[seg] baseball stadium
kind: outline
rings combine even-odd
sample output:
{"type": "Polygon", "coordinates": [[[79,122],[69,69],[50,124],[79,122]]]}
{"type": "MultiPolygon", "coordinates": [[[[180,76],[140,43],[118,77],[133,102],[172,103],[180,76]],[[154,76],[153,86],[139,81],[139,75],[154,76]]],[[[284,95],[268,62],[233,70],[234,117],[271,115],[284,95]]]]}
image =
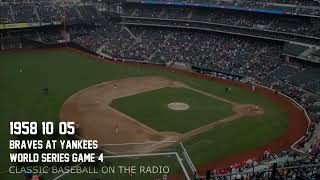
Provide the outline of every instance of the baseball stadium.
{"type": "Polygon", "coordinates": [[[198,0],[68,0],[2,0],[0,4],[0,124],[2,128],[0,139],[1,144],[0,179],[7,180],[153,180],[234,180],[238,179],[257,180],[284,180],[288,179],[315,180],[320,178],[320,2],[316,0],[283,1],[271,0],[210,0],[206,1],[198,0]],[[75,122],[76,132],[72,135],[62,135],[55,131],[51,136],[42,134],[12,135],[11,122],[52,122],[56,127],[62,122],[75,122]],[[60,147],[56,149],[19,148],[15,149],[8,148],[12,140],[74,141],[84,143],[95,139],[98,143],[98,149],[65,149],[60,147]],[[101,161],[73,163],[31,161],[31,153],[75,153],[92,153],[101,161]],[[17,152],[29,155],[24,162],[12,162],[11,154],[17,152]],[[124,172],[113,169],[121,166],[130,168],[124,172]],[[40,171],[34,167],[46,167],[46,172],[40,171]]]}

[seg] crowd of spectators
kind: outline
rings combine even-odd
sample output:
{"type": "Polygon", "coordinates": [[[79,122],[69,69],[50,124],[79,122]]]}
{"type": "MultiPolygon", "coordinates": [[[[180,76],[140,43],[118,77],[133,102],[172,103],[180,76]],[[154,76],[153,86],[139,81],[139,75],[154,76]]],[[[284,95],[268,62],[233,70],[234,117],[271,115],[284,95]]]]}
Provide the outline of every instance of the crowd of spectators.
{"type": "MultiPolygon", "coordinates": [[[[242,33],[268,37],[269,38],[276,38],[289,41],[295,41],[310,44],[320,44],[320,35],[319,31],[320,25],[320,18],[316,18],[293,16],[278,17],[277,15],[267,14],[262,14],[238,11],[204,8],[200,8],[164,6],[147,6],[127,4],[123,6],[123,15],[135,17],[146,17],[187,20],[193,22],[174,22],[176,23],[160,22],[163,24],[207,28],[217,30],[225,30],[234,33],[242,33]],[[229,26],[216,26],[208,24],[197,24],[196,21],[202,21],[221,24],[229,26]],[[277,34],[273,33],[272,31],[277,32],[277,34]],[[284,33],[291,33],[289,34],[282,34],[284,33]]],[[[5,23],[37,22],[50,23],[60,21],[60,24],[64,19],[64,13],[67,21],[88,20],[95,20],[100,17],[97,8],[94,4],[82,3],[77,4],[72,1],[68,2],[65,9],[65,4],[59,1],[39,1],[41,2],[30,1],[19,3],[10,1],[12,3],[0,3],[0,22],[5,23]]]]}
{"type": "Polygon", "coordinates": [[[283,17],[283,16],[261,13],[246,12],[217,9],[183,7],[159,6],[147,6],[139,5],[129,4],[124,7],[123,16],[142,17],[146,17],[168,19],[174,19],[209,22],[229,25],[259,29],[264,30],[269,30],[281,32],[320,37],[319,29],[320,27],[320,19],[318,18],[301,17],[295,16],[289,16],[283,17]]]}
{"type": "MultiPolygon", "coordinates": [[[[0,5],[1,12],[0,17],[0,21],[6,23],[33,22],[55,20],[61,20],[64,13],[64,1],[55,1],[51,0],[37,1],[24,1],[4,0],[0,5]]],[[[292,14],[306,14],[316,16],[320,16],[320,11],[319,2],[311,0],[307,2],[303,1],[269,1],[265,0],[257,1],[218,1],[210,0],[209,3],[225,6],[236,6],[253,8],[282,9],[292,14]],[[290,6],[278,5],[278,3],[283,4],[290,4],[290,6]]],[[[168,8],[165,13],[161,8],[155,7],[149,7],[150,9],[144,7],[144,9],[126,9],[127,14],[134,12],[138,15],[155,17],[170,18],[174,17],[183,19],[190,18],[197,15],[197,11],[191,8],[186,8],[176,7],[168,8]]],[[[91,3],[82,3],[76,4],[79,2],[68,1],[66,5],[66,11],[70,19],[92,19],[97,17],[98,15],[95,4],[98,2],[91,3]]],[[[246,21],[246,24],[250,24],[251,19],[240,14],[235,13],[231,19],[226,20],[226,22],[234,24],[235,22],[242,26],[246,21]],[[243,19],[241,20],[232,21],[232,18],[236,18],[238,15],[243,19]]],[[[219,12],[215,13],[209,10],[204,14],[208,14],[209,19],[212,15],[212,19],[219,18],[223,16],[229,17],[231,15],[219,12]]],[[[208,1],[203,1],[200,0],[192,2],[196,3],[208,3],[208,1]]],[[[310,28],[310,24],[304,24],[304,27],[310,28]]],[[[273,19],[272,17],[268,17],[263,21],[273,19]]],[[[300,27],[300,31],[307,32],[303,29],[301,29],[302,25],[300,27]]]]}
{"type": "Polygon", "coordinates": [[[73,40],[87,47],[89,46],[83,44],[90,44],[92,50],[96,50],[103,44],[102,52],[116,58],[130,59],[155,63],[159,63],[166,64],[174,62],[181,62],[192,66],[203,67],[212,69],[216,69],[233,73],[244,74],[249,76],[258,77],[276,68],[280,61],[281,46],[276,43],[259,41],[249,38],[234,36],[221,36],[221,34],[189,31],[180,31],[172,29],[129,27],[111,26],[110,25],[95,29],[90,35],[80,36],[73,40]],[[258,71],[257,67],[261,68],[258,71]]]}
{"type": "Polygon", "coordinates": [[[63,28],[36,28],[34,29],[13,30],[4,32],[1,33],[0,45],[1,49],[8,49],[25,47],[23,43],[20,41],[27,40],[37,43],[38,42],[46,44],[51,44],[64,42],[65,40],[64,33],[62,29],[63,28]],[[12,44],[9,43],[11,40],[12,44]],[[8,48],[5,47],[8,46],[8,48]]]}
{"type": "MultiPolygon", "coordinates": [[[[243,74],[248,76],[257,77],[263,77],[263,73],[268,73],[275,69],[281,64],[280,57],[282,50],[281,45],[273,42],[259,41],[255,39],[229,35],[223,35],[211,32],[197,32],[185,30],[181,30],[154,28],[150,28],[134,26],[127,27],[118,25],[108,25],[98,27],[83,36],[78,36],[72,39],[80,44],[85,43],[93,47],[89,48],[95,51],[103,44],[103,52],[115,58],[134,59],[134,60],[155,62],[158,63],[183,62],[187,64],[195,66],[221,70],[233,73],[243,74]],[[260,72],[255,71],[259,66],[260,72]]],[[[315,78],[314,83],[307,83],[306,86],[311,87],[318,84],[317,78],[315,78]]],[[[301,84],[299,81],[297,84],[301,84]]]]}
{"type": "Polygon", "coordinates": [[[251,4],[251,7],[255,6],[254,5],[254,3],[259,3],[257,4],[264,3],[269,3],[288,4],[294,5],[313,6],[319,6],[320,4],[320,2],[313,0],[254,0],[256,1],[249,0],[247,1],[239,0],[200,0],[161,0],[164,2],[184,2],[203,3],[210,3],[222,5],[228,6],[227,5],[231,6],[232,5],[241,5],[244,3],[251,4]]]}
{"type": "Polygon", "coordinates": [[[319,9],[320,4],[318,1],[310,0],[253,0],[249,1],[245,1],[247,2],[240,4],[240,6],[245,7],[257,8],[272,9],[283,10],[285,13],[290,14],[297,14],[315,16],[320,16],[320,7],[319,9]]]}
{"type": "Polygon", "coordinates": [[[292,65],[282,64],[278,68],[261,79],[261,83],[269,87],[276,89],[292,98],[302,106],[305,108],[308,114],[313,121],[320,124],[320,96],[319,86],[320,88],[319,78],[320,72],[318,68],[308,67],[304,67],[300,65],[296,64],[292,65]]]}
{"type": "Polygon", "coordinates": [[[72,41],[78,44],[83,47],[95,52],[96,51],[97,51],[99,47],[103,45],[103,43],[106,38],[108,26],[107,26],[103,28],[92,28],[88,30],[84,30],[81,28],[70,29],[71,37],[72,41]]]}
{"type": "Polygon", "coordinates": [[[156,26],[154,27],[160,26],[164,26],[181,28],[188,29],[194,29],[196,30],[201,29],[206,31],[210,31],[225,32],[232,34],[239,34],[243,35],[248,36],[260,37],[264,39],[273,39],[288,42],[288,41],[301,43],[320,46],[320,38],[316,37],[306,36],[302,36],[297,34],[287,33],[283,33],[275,31],[266,31],[258,29],[252,28],[245,28],[238,26],[227,26],[219,24],[211,24],[200,22],[180,21],[176,21],[168,20],[168,21],[153,19],[128,18],[124,18],[121,24],[133,25],[131,24],[141,25],[156,26]]]}
{"type": "Polygon", "coordinates": [[[160,0],[157,1],[164,2],[184,2],[200,4],[209,4],[219,6],[233,6],[245,8],[267,9],[281,10],[282,11],[287,14],[297,14],[309,16],[320,16],[320,2],[316,0],[160,0]]]}
{"type": "Polygon", "coordinates": [[[264,154],[265,159],[259,162],[255,161],[254,159],[250,159],[241,163],[237,163],[229,167],[216,169],[212,169],[208,171],[212,180],[265,180],[288,180],[286,179],[295,180],[315,180],[320,178],[320,142],[312,145],[307,154],[301,155],[295,152],[289,151],[284,151],[278,154],[273,154],[266,151],[264,154]]]}
{"type": "Polygon", "coordinates": [[[0,23],[12,23],[13,21],[13,17],[10,10],[10,6],[6,5],[0,5],[0,23]]]}
{"type": "Polygon", "coordinates": [[[24,2],[16,3],[18,2],[12,3],[0,3],[0,23],[29,23],[34,22],[51,23],[55,21],[63,21],[65,13],[68,21],[83,20],[93,20],[98,18],[99,14],[95,5],[82,4],[78,4],[70,2],[66,4],[60,2],[50,1],[38,2],[24,2]]]}

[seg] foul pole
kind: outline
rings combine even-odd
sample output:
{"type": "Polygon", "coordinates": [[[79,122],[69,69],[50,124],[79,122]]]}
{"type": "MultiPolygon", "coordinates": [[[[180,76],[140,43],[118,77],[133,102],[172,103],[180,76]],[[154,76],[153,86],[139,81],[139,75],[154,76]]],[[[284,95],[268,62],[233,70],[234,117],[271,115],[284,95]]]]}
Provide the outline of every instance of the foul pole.
{"type": "Polygon", "coordinates": [[[68,47],[67,40],[68,42],[67,31],[67,23],[66,25],[67,21],[66,23],[67,17],[66,9],[67,7],[66,0],[64,0],[64,33],[65,47],[67,48],[68,47]]]}

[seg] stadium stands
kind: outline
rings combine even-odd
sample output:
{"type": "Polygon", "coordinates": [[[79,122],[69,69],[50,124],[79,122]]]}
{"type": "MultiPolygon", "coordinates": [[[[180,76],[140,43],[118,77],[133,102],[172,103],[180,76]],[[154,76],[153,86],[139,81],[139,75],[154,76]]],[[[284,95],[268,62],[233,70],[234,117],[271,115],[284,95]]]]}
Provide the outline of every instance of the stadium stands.
{"type": "MultiPolygon", "coordinates": [[[[257,0],[259,1],[251,0],[230,0],[232,1],[226,0],[171,0],[150,0],[148,1],[142,2],[146,4],[149,2],[161,4],[172,3],[177,3],[177,4],[181,3],[186,4],[190,6],[211,6],[223,8],[242,9],[249,11],[256,10],[275,10],[285,14],[290,14],[306,16],[319,16],[320,14],[319,1],[313,0],[307,0],[303,1],[297,0],[298,1],[292,0],[257,0]]],[[[135,2],[137,1],[131,0],[126,0],[129,2],[135,2]]]]}
{"type": "MultiPolygon", "coordinates": [[[[202,69],[207,69],[209,75],[218,78],[240,80],[231,76],[235,74],[239,77],[251,77],[253,81],[276,90],[290,97],[304,107],[313,123],[320,124],[320,72],[319,68],[309,63],[293,63],[286,60],[283,54],[299,55],[309,48],[305,45],[286,43],[270,39],[275,38],[290,41],[297,41],[316,46],[320,45],[319,23],[319,18],[291,16],[284,16],[238,11],[230,11],[219,9],[208,9],[189,7],[181,8],[177,7],[136,5],[128,4],[124,6],[123,16],[132,17],[119,24],[108,22],[100,22],[96,20],[100,15],[95,5],[83,4],[77,5],[69,4],[66,13],[70,22],[79,20],[94,21],[93,25],[70,24],[67,28],[70,41],[88,50],[117,59],[123,59],[141,61],[147,63],[165,64],[169,66],[176,62],[192,68],[197,67],[203,74],[202,69]],[[141,22],[153,24],[172,26],[180,26],[183,28],[140,26],[141,22]],[[189,27],[198,27],[219,30],[225,33],[194,30],[189,27]],[[244,36],[242,35],[264,36],[264,39],[244,36]],[[154,19],[172,19],[176,21],[158,21],[154,19]],[[243,33],[241,36],[229,34],[231,32],[243,33]],[[143,19],[135,17],[145,17],[153,19],[143,19]],[[201,24],[197,21],[207,22],[201,24]],[[207,23],[215,23],[215,26],[207,23]]],[[[228,168],[222,172],[217,170],[213,172],[214,179],[270,179],[274,174],[277,179],[319,179],[320,143],[306,145],[312,137],[314,129],[313,125],[299,144],[300,148],[308,151],[308,158],[298,161],[287,162],[281,165],[272,173],[272,167],[258,173],[245,173],[245,170],[252,167],[228,168]],[[230,172],[238,174],[230,176],[230,172]]],[[[0,22],[4,24],[26,22],[44,22],[63,21],[64,11],[63,7],[52,2],[46,2],[34,3],[30,0],[29,3],[9,4],[0,4],[0,22]]],[[[65,41],[63,26],[54,27],[44,28],[20,29],[1,31],[1,50],[8,49],[26,47],[20,39],[25,39],[47,44],[53,44],[65,41]]],[[[236,1],[195,0],[187,2],[200,3],[215,3],[220,5],[259,8],[281,9],[288,12],[320,16],[319,3],[311,0],[278,0],[236,1]]],[[[313,55],[319,56],[320,50],[315,49],[313,55]]],[[[297,156],[287,153],[285,153],[291,157],[297,156]]],[[[268,157],[265,161],[271,161],[268,157]]]]}
{"type": "Polygon", "coordinates": [[[35,6],[24,4],[17,4],[13,6],[11,6],[13,14],[14,18],[15,16],[15,21],[16,23],[29,22],[35,22],[39,21],[39,20],[35,11],[35,6]]]}
{"type": "Polygon", "coordinates": [[[288,80],[290,80],[292,83],[297,84],[301,87],[305,89],[313,92],[320,95],[320,72],[318,68],[308,68],[296,74],[295,75],[290,77],[288,80]]]}
{"type": "Polygon", "coordinates": [[[11,12],[10,6],[4,5],[2,6],[0,6],[0,22],[3,23],[12,23],[13,21],[12,15],[11,12]]]}
{"type": "Polygon", "coordinates": [[[45,1],[37,3],[33,2],[13,3],[0,3],[0,22],[5,23],[23,23],[40,22],[51,23],[57,21],[63,21],[65,12],[68,21],[85,20],[90,20],[98,18],[99,16],[96,6],[93,5],[79,4],[76,5],[71,3],[66,5],[65,9],[64,4],[58,3],[54,3],[54,1],[45,1]]]}
{"type": "Polygon", "coordinates": [[[175,7],[175,8],[164,6],[144,6],[142,5],[138,6],[134,4],[127,4],[124,9],[124,15],[134,17],[148,17],[153,18],[174,19],[200,21],[230,25],[237,26],[241,26],[265,30],[270,30],[274,31],[306,35],[311,36],[315,36],[320,37],[319,30],[319,22],[318,18],[313,19],[311,18],[293,16],[289,17],[280,17],[277,15],[258,13],[237,11],[233,11],[220,9],[213,9],[193,7],[175,7]]]}

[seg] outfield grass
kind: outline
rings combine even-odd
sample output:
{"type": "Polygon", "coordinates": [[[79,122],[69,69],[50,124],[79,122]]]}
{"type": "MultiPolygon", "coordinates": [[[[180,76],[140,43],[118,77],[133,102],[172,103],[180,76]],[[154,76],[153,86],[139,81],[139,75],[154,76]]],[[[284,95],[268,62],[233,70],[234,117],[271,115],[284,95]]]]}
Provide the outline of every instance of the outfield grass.
{"type": "Polygon", "coordinates": [[[162,89],[141,93],[133,96],[125,97],[113,100],[111,106],[116,109],[126,114],[156,130],[161,131],[169,131],[183,133],[200,127],[233,114],[232,107],[231,105],[217,100],[213,98],[185,88],[162,88],[162,89]],[[185,111],[174,111],[168,108],[167,105],[173,102],[180,102],[188,104],[191,107],[185,111]]]}
{"type": "Polygon", "coordinates": [[[0,126],[2,129],[0,132],[0,152],[2,153],[0,163],[0,179],[18,179],[19,175],[10,177],[5,173],[1,173],[6,171],[10,165],[9,160],[8,140],[14,138],[9,135],[9,121],[58,121],[58,114],[61,106],[66,99],[74,93],[82,89],[95,84],[106,81],[125,78],[131,76],[156,75],[165,77],[185,83],[194,88],[202,90],[225,98],[237,102],[242,103],[257,104],[265,109],[265,114],[258,117],[246,118],[226,124],[222,127],[217,129],[213,129],[191,141],[187,143],[187,148],[190,152],[193,160],[196,164],[201,164],[222,158],[226,156],[254,148],[258,146],[267,144],[280,135],[287,127],[287,114],[283,111],[279,105],[270,101],[266,98],[238,88],[233,88],[232,93],[226,94],[224,91],[226,85],[188,77],[183,75],[152,68],[144,69],[146,68],[131,67],[124,65],[100,64],[90,60],[77,54],[64,51],[53,51],[49,52],[40,52],[0,53],[0,112],[0,126]],[[49,95],[45,96],[41,94],[41,89],[45,87],[49,87],[49,95]],[[21,67],[23,72],[18,72],[21,67]]]}

